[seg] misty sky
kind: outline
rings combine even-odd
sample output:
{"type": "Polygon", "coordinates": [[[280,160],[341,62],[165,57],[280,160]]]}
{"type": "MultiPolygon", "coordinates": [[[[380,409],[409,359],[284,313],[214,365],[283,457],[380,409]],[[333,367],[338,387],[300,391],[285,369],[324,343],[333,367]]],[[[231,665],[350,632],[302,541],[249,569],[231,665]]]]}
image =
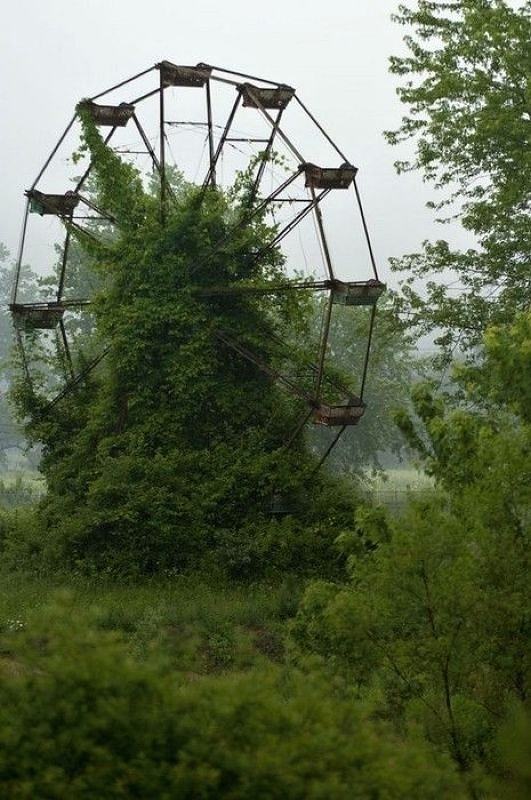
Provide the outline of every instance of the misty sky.
{"type": "MultiPolygon", "coordinates": [[[[404,30],[389,20],[398,2],[387,0],[335,0],[313,4],[298,0],[271,0],[263,4],[239,0],[180,2],[173,0],[44,0],[21,0],[4,5],[0,32],[2,208],[0,239],[15,253],[23,207],[23,190],[29,186],[72,113],[76,102],[162,59],[188,65],[202,61],[292,84],[360,170],[359,182],[379,264],[384,278],[388,278],[386,259],[416,249],[424,238],[449,235],[448,228],[438,230],[424,206],[431,193],[418,176],[395,176],[392,161],[404,155],[384,142],[382,131],[397,125],[402,111],[395,93],[395,78],[388,74],[387,56],[401,51],[404,30]]],[[[457,242],[460,236],[457,230],[451,234],[457,242]]]]}

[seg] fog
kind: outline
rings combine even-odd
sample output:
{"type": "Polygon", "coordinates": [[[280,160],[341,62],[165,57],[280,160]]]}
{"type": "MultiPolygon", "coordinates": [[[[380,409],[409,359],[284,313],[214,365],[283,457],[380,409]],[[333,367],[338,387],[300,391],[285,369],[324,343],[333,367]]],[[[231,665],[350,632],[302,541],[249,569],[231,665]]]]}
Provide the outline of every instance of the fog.
{"type": "MultiPolygon", "coordinates": [[[[388,56],[402,51],[404,30],[389,20],[398,3],[387,0],[340,0],[319,4],[273,0],[260,6],[235,0],[183,3],[155,0],[150,3],[133,0],[47,0],[43,3],[23,0],[4,6],[0,48],[1,102],[2,220],[0,238],[14,254],[16,250],[24,203],[23,192],[32,182],[71,116],[78,100],[94,94],[165,58],[180,65],[204,62],[291,84],[359,170],[359,184],[381,274],[389,281],[388,258],[416,249],[422,240],[438,234],[448,237],[449,229],[439,232],[424,204],[433,194],[418,175],[396,176],[392,162],[406,153],[387,146],[381,131],[397,126],[403,112],[396,94],[394,77],[388,74],[388,56]]],[[[347,252],[350,223],[343,223],[342,211],[336,209],[330,228],[338,252],[347,252]]],[[[177,163],[189,160],[185,145],[174,154],[177,163]]],[[[463,234],[454,228],[450,234],[457,243],[463,234]]],[[[116,101],[131,98],[129,91],[116,101]]]]}

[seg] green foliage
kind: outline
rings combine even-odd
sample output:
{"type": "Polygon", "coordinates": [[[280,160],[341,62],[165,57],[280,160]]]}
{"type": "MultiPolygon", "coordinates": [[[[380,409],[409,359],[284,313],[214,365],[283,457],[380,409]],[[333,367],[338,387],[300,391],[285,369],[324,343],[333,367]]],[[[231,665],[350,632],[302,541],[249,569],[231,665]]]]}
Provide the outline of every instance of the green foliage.
{"type": "Polygon", "coordinates": [[[500,762],[499,780],[497,788],[498,796],[507,800],[525,800],[531,795],[531,716],[529,705],[519,704],[512,711],[506,723],[500,732],[497,743],[499,752],[500,762]]]}
{"type": "Polygon", "coordinates": [[[412,503],[400,518],[384,521],[373,511],[358,520],[373,548],[355,550],[348,559],[351,581],[347,587],[321,582],[310,586],[303,599],[292,635],[301,651],[321,654],[333,669],[345,674],[362,693],[376,697],[381,713],[402,728],[415,720],[434,744],[451,755],[468,778],[473,796],[478,797],[489,782],[482,771],[496,776],[500,768],[495,742],[505,716],[515,703],[524,702],[529,695],[531,615],[530,511],[531,505],[531,429],[528,421],[525,353],[529,352],[529,319],[523,315],[511,327],[488,331],[485,362],[478,368],[462,367],[458,372],[458,390],[452,398],[438,395],[420,384],[414,394],[415,408],[422,427],[419,431],[406,416],[403,430],[410,433],[413,445],[419,440],[426,467],[435,478],[438,490],[421,502],[412,503]],[[522,358],[522,375],[500,391],[497,379],[522,358]]]}
{"type": "MultiPolygon", "coordinates": [[[[313,476],[315,462],[300,443],[287,451],[284,446],[300,416],[302,404],[283,393],[264,372],[216,338],[220,329],[245,344],[272,368],[282,361],[273,340],[307,329],[307,301],[286,294],[273,298],[261,294],[204,295],[204,288],[244,282],[262,283],[278,279],[284,258],[278,249],[268,249],[260,259],[255,257],[275,231],[262,213],[249,219],[245,180],[228,195],[211,189],[201,198],[199,188],[179,182],[168,188],[168,202],[162,222],[160,197],[145,190],[140,174],[106,146],[89,116],[82,110],[84,144],[94,161],[94,186],[97,204],[117,218],[114,236],[101,245],[73,230],[79,246],[88,253],[101,280],[92,306],[97,330],[95,341],[110,348],[103,365],[59,404],[47,410],[45,396],[20,383],[14,392],[22,413],[29,418],[28,435],[44,444],[42,465],[49,491],[42,507],[46,547],[66,563],[91,570],[133,574],[185,569],[207,558],[221,566],[232,562],[231,572],[250,572],[245,563],[270,570],[298,562],[315,568],[324,550],[314,523],[326,497],[334,498],[327,482],[313,476]],[[297,498],[295,520],[280,529],[268,519],[272,496],[279,490],[297,498]],[[279,540],[284,532],[295,547],[288,559],[279,540]]],[[[351,517],[355,501],[336,489],[335,509],[351,517]]]]}
{"type": "Polygon", "coordinates": [[[4,794],[14,798],[50,797],[103,798],[135,797],[144,798],[316,798],[438,798],[463,796],[457,778],[442,758],[435,757],[422,742],[411,741],[406,747],[381,724],[371,723],[349,698],[331,690],[323,678],[271,669],[248,676],[234,676],[190,682],[176,680],[154,656],[143,663],[131,657],[117,635],[100,630],[94,619],[79,617],[72,628],[68,599],[62,599],[54,606],[31,616],[23,626],[12,625],[2,635],[3,654],[0,712],[0,783],[4,794]]]}
{"type": "Polygon", "coordinates": [[[513,530],[483,527],[475,520],[472,507],[458,509],[468,515],[462,517],[440,498],[412,505],[400,520],[391,525],[391,538],[363,559],[351,560],[351,587],[344,588],[324,583],[313,584],[304,596],[292,634],[302,652],[319,652],[333,669],[345,675],[362,693],[376,695],[380,712],[402,728],[413,722],[420,724],[431,741],[454,758],[459,767],[474,776],[482,764],[492,765],[492,743],[505,710],[515,698],[524,698],[528,692],[529,660],[529,536],[516,538],[513,530]]]}
{"type": "Polygon", "coordinates": [[[412,8],[402,4],[395,20],[410,29],[405,39],[409,54],[391,59],[391,72],[404,80],[397,92],[409,111],[398,131],[386,134],[393,145],[413,138],[417,149],[412,162],[398,162],[399,170],[418,170],[439,189],[443,189],[443,200],[432,207],[456,215],[479,244],[463,252],[452,250],[445,240],[425,244],[423,251],[394,261],[394,268],[410,274],[404,283],[401,307],[412,312],[412,319],[419,333],[437,333],[448,354],[453,347],[472,348],[480,342],[487,325],[509,322],[516,311],[529,307],[529,254],[531,247],[529,188],[531,180],[530,95],[531,60],[529,42],[531,35],[531,4],[525,1],[514,6],[501,0],[422,0],[412,8]],[[414,285],[418,278],[424,285],[429,274],[449,276],[453,271],[464,291],[455,294],[438,281],[427,282],[427,294],[414,285]]]}

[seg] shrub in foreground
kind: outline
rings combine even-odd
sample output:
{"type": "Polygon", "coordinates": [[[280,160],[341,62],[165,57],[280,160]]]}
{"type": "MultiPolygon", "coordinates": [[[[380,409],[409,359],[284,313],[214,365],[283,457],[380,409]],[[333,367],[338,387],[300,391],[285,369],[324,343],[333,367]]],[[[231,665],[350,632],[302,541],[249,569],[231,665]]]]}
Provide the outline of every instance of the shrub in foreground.
{"type": "Polygon", "coordinates": [[[2,795],[18,800],[41,798],[217,798],[346,798],[459,798],[459,780],[444,760],[435,759],[421,742],[404,743],[392,737],[387,730],[369,722],[349,698],[339,696],[320,678],[272,669],[255,674],[183,682],[158,663],[132,660],[122,640],[86,620],[71,620],[71,610],[65,602],[34,615],[23,630],[3,631],[2,682],[0,686],[0,785],[2,795]]]}

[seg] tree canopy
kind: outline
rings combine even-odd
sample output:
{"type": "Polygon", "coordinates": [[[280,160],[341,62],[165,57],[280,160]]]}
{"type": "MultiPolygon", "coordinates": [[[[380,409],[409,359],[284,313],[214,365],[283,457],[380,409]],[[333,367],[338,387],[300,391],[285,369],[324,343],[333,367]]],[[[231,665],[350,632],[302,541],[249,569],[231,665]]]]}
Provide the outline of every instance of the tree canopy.
{"type": "Polygon", "coordinates": [[[406,273],[400,306],[420,333],[436,333],[448,352],[459,345],[464,350],[480,345],[486,326],[511,320],[515,313],[528,307],[531,292],[529,254],[531,250],[530,188],[531,184],[531,49],[531,4],[526,2],[513,6],[503,0],[460,0],[453,2],[422,0],[413,7],[401,5],[395,20],[410,30],[405,38],[408,54],[391,58],[391,72],[403,80],[397,92],[408,111],[399,129],[386,135],[392,145],[413,139],[416,153],[411,160],[396,162],[400,171],[417,170],[439,191],[439,200],[431,204],[443,220],[458,219],[477,244],[463,251],[453,249],[444,239],[425,243],[423,250],[394,261],[394,269],[406,273]]]}

